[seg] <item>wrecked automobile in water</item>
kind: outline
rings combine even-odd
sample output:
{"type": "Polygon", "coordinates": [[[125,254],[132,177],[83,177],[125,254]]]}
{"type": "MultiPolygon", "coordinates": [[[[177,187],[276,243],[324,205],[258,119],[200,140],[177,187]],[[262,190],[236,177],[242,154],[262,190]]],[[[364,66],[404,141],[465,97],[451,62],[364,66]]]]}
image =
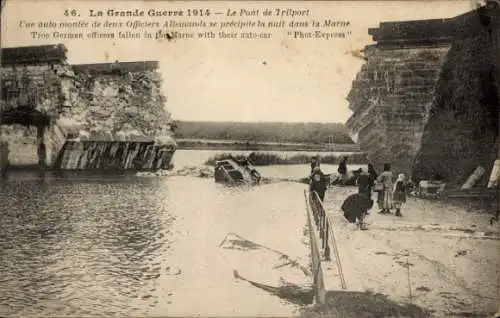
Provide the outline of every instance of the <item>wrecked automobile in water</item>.
{"type": "Polygon", "coordinates": [[[237,162],[236,160],[228,159],[220,160],[215,163],[215,167],[214,176],[215,182],[219,183],[232,184],[259,184],[261,179],[260,173],[247,161],[237,162]]]}

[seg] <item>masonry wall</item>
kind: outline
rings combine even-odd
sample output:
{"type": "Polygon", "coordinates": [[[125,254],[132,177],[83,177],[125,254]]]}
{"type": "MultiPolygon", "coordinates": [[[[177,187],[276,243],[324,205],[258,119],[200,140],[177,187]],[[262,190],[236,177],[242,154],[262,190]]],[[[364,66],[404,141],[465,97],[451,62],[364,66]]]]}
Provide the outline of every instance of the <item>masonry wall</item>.
{"type": "Polygon", "coordinates": [[[435,84],[438,79],[441,66],[448,50],[447,46],[430,47],[426,46],[398,47],[370,46],[365,51],[367,61],[358,74],[350,92],[348,98],[350,109],[355,112],[346,124],[351,131],[358,134],[358,141],[362,150],[366,152],[369,160],[380,170],[384,163],[391,163],[396,173],[402,172],[411,175],[411,165],[419,148],[420,140],[427,117],[428,108],[432,100],[435,84]]]}
{"type": "Polygon", "coordinates": [[[69,68],[69,66],[63,64],[57,65],[46,63],[31,65],[12,65],[2,66],[0,70],[0,74],[2,81],[2,95],[1,102],[4,108],[24,106],[30,106],[53,117],[57,117],[60,111],[60,107],[63,97],[60,90],[61,80],[57,73],[56,68],[69,68]]]}
{"type": "Polygon", "coordinates": [[[110,136],[117,134],[153,137],[160,135],[171,136],[169,125],[171,119],[170,114],[165,108],[166,99],[161,90],[162,79],[156,68],[156,62],[134,62],[132,63],[123,63],[124,69],[112,71],[113,64],[75,65],[71,70],[61,69],[61,75],[64,79],[62,89],[65,102],[62,117],[68,117],[82,124],[82,132],[90,138],[110,136]],[[134,68],[136,63],[142,66],[134,68]]]}
{"type": "MultiPolygon", "coordinates": [[[[499,66],[500,50],[498,44],[500,37],[498,20],[500,15],[498,8],[489,12],[492,20],[489,26],[484,25],[474,36],[456,39],[448,54],[446,62],[443,67],[430,113],[423,137],[420,152],[415,161],[414,174],[418,179],[426,179],[437,174],[453,185],[460,186],[475,168],[480,165],[486,169],[485,177],[477,184],[481,186],[486,184],[494,161],[498,155],[498,143],[494,142],[498,138],[499,126],[499,66]]],[[[480,16],[476,16],[472,22],[480,24],[480,16]]]]}
{"type": "Polygon", "coordinates": [[[43,46],[2,49],[1,88],[0,108],[3,114],[0,129],[1,139],[9,144],[9,165],[30,165],[38,163],[37,146],[43,141],[47,149],[47,166],[53,166],[57,163],[56,168],[85,169],[95,166],[105,166],[108,161],[114,168],[127,169],[131,168],[129,157],[137,162],[133,166],[142,169],[170,168],[170,161],[176,146],[170,127],[170,114],[165,107],[166,99],[161,91],[161,75],[157,72],[158,62],[153,61],[75,65],[70,65],[66,60],[66,48],[60,44],[43,46]],[[102,142],[112,142],[115,148],[127,150],[128,155],[124,159],[114,158],[114,153],[101,145],[102,142]],[[64,151],[70,151],[72,156],[80,157],[79,163],[63,164],[62,158],[69,157],[64,151]],[[39,129],[33,129],[33,116],[44,122],[38,125],[39,129]],[[65,147],[69,141],[72,146],[65,147]],[[140,153],[142,148],[146,153],[140,153]]]}
{"type": "MultiPolygon", "coordinates": [[[[47,63],[39,63],[35,64],[4,65],[0,68],[1,88],[1,96],[0,101],[2,109],[9,109],[21,107],[33,108],[55,118],[59,115],[62,96],[60,91],[61,79],[55,70],[55,64],[47,63]]],[[[37,138],[37,129],[31,125],[30,127],[17,125],[4,125],[0,126],[0,130],[1,138],[9,143],[9,161],[11,165],[34,165],[38,164],[37,150],[38,143],[43,140],[37,138]]],[[[52,161],[53,155],[58,150],[51,148],[49,140],[44,140],[48,145],[47,158],[48,162],[52,161]]],[[[61,64],[59,67],[67,68],[69,66],[61,64]]]]}

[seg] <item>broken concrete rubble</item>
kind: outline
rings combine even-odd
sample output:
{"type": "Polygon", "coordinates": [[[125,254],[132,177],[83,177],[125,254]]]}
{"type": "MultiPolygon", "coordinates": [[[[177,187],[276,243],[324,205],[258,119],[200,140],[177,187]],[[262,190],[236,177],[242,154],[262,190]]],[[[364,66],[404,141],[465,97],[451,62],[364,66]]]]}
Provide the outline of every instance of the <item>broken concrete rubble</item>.
{"type": "MultiPolygon", "coordinates": [[[[166,169],[170,164],[170,160],[176,147],[170,128],[170,114],[165,108],[166,99],[161,92],[161,77],[157,70],[159,63],[153,61],[70,65],[66,60],[66,48],[62,45],[46,46],[2,49],[2,89],[10,93],[2,94],[2,109],[11,109],[15,110],[24,107],[46,115],[50,120],[48,127],[38,127],[37,145],[43,141],[48,147],[48,164],[54,168],[73,169],[87,169],[81,167],[101,166],[97,164],[81,163],[90,160],[99,160],[99,156],[110,155],[103,149],[109,149],[99,144],[103,142],[122,142],[125,150],[134,143],[142,143],[149,154],[142,158],[145,161],[137,166],[154,168],[157,164],[166,169]],[[73,144],[81,141],[83,149],[92,149],[91,143],[96,142],[95,149],[102,149],[89,158],[83,153],[73,153],[82,147],[73,144]],[[73,157],[80,157],[78,164],[61,163],[66,156],[63,151],[71,151],[73,157]],[[64,147],[68,141],[72,146],[64,147]],[[16,65],[22,60],[24,65],[16,65]]],[[[127,161],[129,153],[118,166],[124,169],[131,166],[127,161]]],[[[3,124],[12,124],[6,122],[2,117],[3,124]]],[[[13,153],[20,152],[13,148],[13,153]]]]}
{"type": "Polygon", "coordinates": [[[69,101],[70,106],[62,115],[81,120],[91,137],[104,131],[114,133],[121,131],[133,131],[133,133],[126,133],[130,137],[139,135],[152,138],[156,135],[171,135],[165,127],[170,121],[170,114],[164,110],[165,99],[161,92],[161,78],[156,69],[157,63],[138,62],[142,69],[133,63],[126,63],[120,64],[120,72],[110,70],[111,64],[74,65],[70,74],[76,84],[71,85],[67,84],[65,100],[69,101]]]}

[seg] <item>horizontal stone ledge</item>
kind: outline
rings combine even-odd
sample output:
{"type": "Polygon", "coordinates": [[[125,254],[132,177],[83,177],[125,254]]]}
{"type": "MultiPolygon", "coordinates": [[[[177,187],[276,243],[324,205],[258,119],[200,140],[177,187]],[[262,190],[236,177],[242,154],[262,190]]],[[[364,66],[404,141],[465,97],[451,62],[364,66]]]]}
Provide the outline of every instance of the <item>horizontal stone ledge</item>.
{"type": "Polygon", "coordinates": [[[350,130],[360,132],[364,130],[366,126],[367,126],[375,122],[375,118],[373,115],[372,117],[368,117],[358,120],[352,121],[348,124],[350,125],[346,125],[350,130]]]}
{"type": "Polygon", "coordinates": [[[346,123],[346,127],[347,126],[351,128],[362,126],[363,126],[365,122],[369,122],[373,121],[373,119],[380,115],[374,110],[370,109],[366,114],[354,115],[350,117],[346,123]]]}
{"type": "Polygon", "coordinates": [[[97,73],[95,74],[104,73],[108,73],[114,70],[125,72],[139,72],[154,71],[159,68],[159,61],[135,61],[133,62],[102,63],[90,64],[78,64],[72,65],[72,69],[76,74],[81,73],[97,73]]]}
{"type": "Polygon", "coordinates": [[[395,87],[393,91],[392,95],[398,96],[406,96],[411,93],[424,93],[433,92],[434,90],[435,85],[410,85],[412,86],[399,87],[395,87]]]}
{"type": "Polygon", "coordinates": [[[401,80],[397,81],[396,86],[398,88],[403,88],[406,90],[413,90],[418,87],[418,91],[420,91],[420,89],[433,89],[435,85],[437,82],[437,80],[431,79],[411,78],[412,79],[401,80]]]}
{"type": "Polygon", "coordinates": [[[40,64],[20,65],[2,65],[1,73],[4,74],[13,75],[21,73],[28,71],[29,73],[42,74],[54,74],[53,70],[52,69],[52,65],[47,62],[40,62],[40,64]]]}
{"type": "Polygon", "coordinates": [[[380,42],[376,40],[373,40],[377,42],[376,48],[379,50],[399,50],[421,48],[433,48],[448,47],[452,45],[453,41],[453,37],[444,37],[439,39],[423,40],[388,40],[380,42]]]}
{"type": "Polygon", "coordinates": [[[65,46],[61,44],[55,45],[32,46],[20,47],[13,47],[0,49],[1,61],[1,66],[27,64],[32,64],[54,62],[61,62],[66,61],[66,56],[67,50],[65,46]]]}
{"type": "Polygon", "coordinates": [[[364,134],[360,133],[359,138],[359,143],[362,145],[362,149],[368,150],[369,149],[379,149],[381,144],[377,145],[373,143],[378,143],[385,144],[387,139],[386,132],[382,129],[377,129],[379,130],[374,130],[366,134],[364,134]],[[364,148],[363,145],[364,145],[366,146],[364,148]]]}

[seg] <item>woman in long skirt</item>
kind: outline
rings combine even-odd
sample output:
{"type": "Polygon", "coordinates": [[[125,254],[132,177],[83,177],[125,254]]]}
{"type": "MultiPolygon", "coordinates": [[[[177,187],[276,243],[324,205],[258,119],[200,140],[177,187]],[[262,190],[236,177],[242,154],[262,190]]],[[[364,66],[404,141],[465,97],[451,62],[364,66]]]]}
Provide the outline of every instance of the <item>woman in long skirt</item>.
{"type": "Polygon", "coordinates": [[[382,194],[382,211],[379,213],[390,213],[393,203],[393,173],[390,171],[391,167],[388,163],[384,165],[384,170],[376,180],[383,185],[382,194]]]}
{"type": "Polygon", "coordinates": [[[405,175],[403,174],[399,174],[397,180],[394,185],[393,197],[394,205],[395,210],[396,208],[396,213],[395,215],[400,217],[402,216],[401,211],[402,205],[407,202],[406,201],[406,191],[407,193],[406,186],[405,175]]]}

